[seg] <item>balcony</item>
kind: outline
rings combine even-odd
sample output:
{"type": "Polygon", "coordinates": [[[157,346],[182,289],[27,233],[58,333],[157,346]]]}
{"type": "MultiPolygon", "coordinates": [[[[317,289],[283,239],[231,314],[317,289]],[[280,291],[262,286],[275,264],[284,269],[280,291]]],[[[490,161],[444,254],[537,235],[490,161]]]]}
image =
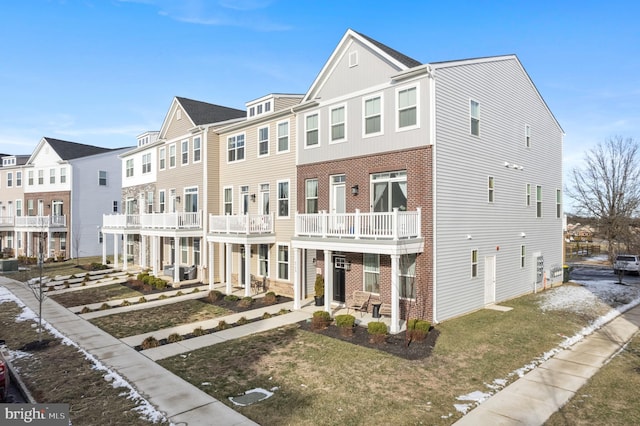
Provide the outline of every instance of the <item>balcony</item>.
{"type": "Polygon", "coordinates": [[[104,229],[125,230],[131,229],[148,230],[193,230],[202,229],[202,211],[196,212],[153,213],[133,214],[117,214],[103,215],[103,222],[102,226],[104,229]]]}
{"type": "Polygon", "coordinates": [[[0,228],[13,228],[15,224],[15,217],[13,216],[0,216],[0,228]]]}
{"type": "Polygon", "coordinates": [[[39,230],[45,228],[66,228],[66,215],[52,215],[50,216],[16,216],[14,219],[16,228],[27,228],[39,230]]]}
{"type": "Polygon", "coordinates": [[[393,212],[373,212],[363,213],[358,210],[353,213],[333,213],[321,212],[317,214],[296,214],[295,233],[297,237],[303,236],[312,237],[348,239],[389,240],[394,241],[415,238],[421,238],[421,210],[400,212],[395,208],[393,212]]]}
{"type": "Polygon", "coordinates": [[[209,220],[209,233],[235,234],[270,234],[274,232],[274,220],[272,215],[227,215],[223,216],[215,215],[210,215],[209,220]]]}

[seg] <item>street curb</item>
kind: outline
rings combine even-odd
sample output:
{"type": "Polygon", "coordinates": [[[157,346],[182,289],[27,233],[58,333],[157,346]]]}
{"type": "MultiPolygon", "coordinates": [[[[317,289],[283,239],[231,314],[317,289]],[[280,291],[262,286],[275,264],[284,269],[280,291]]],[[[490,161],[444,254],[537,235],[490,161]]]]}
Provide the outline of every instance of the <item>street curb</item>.
{"type": "Polygon", "coordinates": [[[20,393],[27,402],[31,404],[36,404],[37,402],[30,392],[22,379],[15,368],[9,360],[5,359],[6,364],[8,368],[11,379],[17,388],[20,393]]]}

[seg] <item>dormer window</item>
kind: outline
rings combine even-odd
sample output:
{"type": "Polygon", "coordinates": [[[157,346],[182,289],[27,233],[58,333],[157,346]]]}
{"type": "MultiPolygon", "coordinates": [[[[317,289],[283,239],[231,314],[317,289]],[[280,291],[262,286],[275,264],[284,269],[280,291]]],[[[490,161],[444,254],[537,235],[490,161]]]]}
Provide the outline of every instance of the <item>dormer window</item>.
{"type": "Polygon", "coordinates": [[[255,107],[251,107],[249,110],[249,116],[252,117],[255,115],[255,107]]]}

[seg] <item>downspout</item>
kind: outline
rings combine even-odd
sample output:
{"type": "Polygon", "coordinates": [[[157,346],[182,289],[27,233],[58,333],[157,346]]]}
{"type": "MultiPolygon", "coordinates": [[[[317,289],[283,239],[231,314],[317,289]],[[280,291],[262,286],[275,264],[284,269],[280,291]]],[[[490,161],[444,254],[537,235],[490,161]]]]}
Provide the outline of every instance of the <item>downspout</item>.
{"type": "Polygon", "coordinates": [[[437,183],[437,157],[436,152],[437,148],[436,137],[436,88],[434,71],[429,65],[427,74],[429,91],[428,90],[429,118],[429,141],[432,147],[432,230],[433,240],[431,245],[432,249],[432,289],[433,305],[432,309],[433,313],[433,323],[438,323],[437,308],[437,254],[437,183]]]}
{"type": "MultiPolygon", "coordinates": [[[[206,277],[208,280],[208,272],[211,267],[208,262],[209,256],[209,250],[207,238],[208,228],[208,146],[208,134],[209,126],[204,126],[202,129],[203,133],[202,137],[203,165],[203,194],[202,198],[203,212],[201,220],[202,220],[202,230],[203,234],[200,244],[200,259],[201,265],[206,262],[207,267],[206,268],[207,275],[205,277],[205,271],[203,267],[200,267],[201,281],[204,282],[206,277]]],[[[213,283],[209,283],[211,289],[213,283]]]]}

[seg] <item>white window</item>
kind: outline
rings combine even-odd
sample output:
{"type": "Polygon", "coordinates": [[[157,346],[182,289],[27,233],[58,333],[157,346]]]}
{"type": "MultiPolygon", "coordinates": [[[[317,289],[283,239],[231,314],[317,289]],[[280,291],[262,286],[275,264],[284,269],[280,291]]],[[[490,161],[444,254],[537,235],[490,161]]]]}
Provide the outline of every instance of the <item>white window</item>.
{"type": "Polygon", "coordinates": [[[521,245],[520,256],[520,267],[523,268],[525,267],[526,253],[526,249],[525,245],[521,245]]]}
{"type": "Polygon", "coordinates": [[[60,183],[66,183],[66,168],[62,167],[64,168],[60,168],[60,183]]]}
{"type": "Polygon", "coordinates": [[[198,194],[198,187],[190,187],[184,189],[184,211],[193,213],[198,212],[199,207],[198,194]]]}
{"type": "Polygon", "coordinates": [[[331,109],[330,114],[330,134],[331,142],[340,142],[346,140],[346,106],[340,106],[331,109]]]}
{"type": "Polygon", "coordinates": [[[289,152],[289,122],[287,121],[282,122],[278,123],[277,127],[278,131],[278,152],[289,152]]]}
{"type": "Polygon", "coordinates": [[[193,162],[200,162],[201,160],[201,138],[199,137],[194,137],[193,142],[193,162]]]}
{"type": "Polygon", "coordinates": [[[561,218],[562,214],[562,194],[560,189],[556,189],[556,216],[557,218],[561,218]]]}
{"type": "Polygon", "coordinates": [[[269,245],[265,244],[260,244],[258,253],[259,257],[259,273],[261,276],[268,277],[269,275],[269,245]]]}
{"type": "Polygon", "coordinates": [[[240,186],[240,214],[248,214],[249,204],[249,186],[240,186]]]}
{"type": "Polygon", "coordinates": [[[278,181],[278,217],[289,217],[289,181],[278,181]]]}
{"type": "Polygon", "coordinates": [[[7,175],[7,187],[12,187],[13,185],[13,174],[12,172],[8,172],[7,175]]]}
{"type": "Polygon", "coordinates": [[[16,174],[16,185],[17,187],[21,187],[22,185],[22,173],[21,171],[17,171],[16,174]]]}
{"type": "Polygon", "coordinates": [[[126,162],[126,177],[130,177],[134,176],[134,170],[133,159],[127,159],[126,162]]]}
{"type": "Polygon", "coordinates": [[[471,251],[471,277],[475,279],[478,275],[478,250],[476,249],[471,251]]]}
{"type": "Polygon", "coordinates": [[[418,120],[419,115],[418,112],[418,99],[417,94],[418,92],[417,87],[411,87],[409,88],[401,89],[397,91],[397,106],[398,110],[397,125],[398,129],[403,129],[414,128],[419,125],[418,120]]]}
{"type": "Polygon", "coordinates": [[[364,291],[380,294],[379,286],[380,270],[380,258],[378,254],[374,254],[364,253],[364,291]]]}
{"type": "Polygon", "coordinates": [[[163,147],[159,149],[159,170],[165,170],[166,166],[166,148],[163,147]]]}
{"type": "Polygon", "coordinates": [[[34,184],[34,172],[32,171],[28,171],[28,185],[30,185],[30,186],[34,184]]]}
{"type": "Polygon", "coordinates": [[[480,106],[478,102],[470,99],[470,131],[472,135],[479,136],[480,132],[480,106]]]}
{"type": "Polygon", "coordinates": [[[316,113],[305,116],[305,146],[309,147],[311,146],[315,146],[319,144],[319,117],[317,113],[316,113]]]}
{"type": "Polygon", "coordinates": [[[50,184],[55,184],[55,169],[50,169],[50,184]]]}
{"type": "Polygon", "coordinates": [[[531,206],[531,184],[526,184],[526,205],[527,207],[531,206]]]}
{"type": "Polygon", "coordinates": [[[188,241],[187,237],[180,237],[181,260],[182,265],[183,264],[188,264],[188,241]]]}
{"type": "Polygon", "coordinates": [[[177,145],[173,144],[169,146],[169,168],[173,168],[176,167],[176,146],[177,145]]]}
{"type": "MultiPolygon", "coordinates": [[[[22,200],[17,199],[15,203],[16,207],[16,216],[22,216],[23,212],[22,211],[22,200]]],[[[22,233],[18,233],[19,236],[22,233]]]]}
{"type": "Polygon", "coordinates": [[[363,99],[364,105],[363,109],[364,111],[364,124],[363,122],[364,135],[369,136],[381,134],[383,132],[382,119],[382,98],[380,94],[373,97],[363,99]]]}
{"type": "Polygon", "coordinates": [[[147,204],[146,211],[148,213],[153,213],[154,196],[154,192],[152,191],[147,191],[146,204],[147,204]]]}
{"type": "Polygon", "coordinates": [[[228,154],[227,161],[232,162],[239,161],[244,159],[245,139],[245,134],[240,134],[228,138],[228,145],[227,143],[228,154]]]}
{"type": "Polygon", "coordinates": [[[33,199],[29,199],[28,201],[27,199],[27,215],[29,216],[33,216],[34,214],[34,201],[33,199]]]}
{"type": "Polygon", "coordinates": [[[189,146],[189,142],[190,141],[186,140],[181,142],[181,164],[184,165],[188,164],[189,158],[189,152],[188,154],[189,146]]]}
{"type": "Polygon", "coordinates": [[[371,176],[371,202],[375,212],[391,212],[395,207],[402,211],[407,211],[407,178],[406,171],[395,171],[393,172],[376,173],[371,176]]]}
{"type": "Polygon", "coordinates": [[[416,299],[416,254],[407,254],[405,255],[401,255],[399,261],[400,262],[399,269],[399,294],[401,298],[416,299]]]}
{"type": "Polygon", "coordinates": [[[99,171],[99,186],[107,186],[107,172],[105,171],[99,171]]]}
{"type": "Polygon", "coordinates": [[[494,200],[494,194],[495,186],[494,177],[490,176],[488,178],[488,202],[493,204],[494,200]]]}
{"type": "Polygon", "coordinates": [[[305,213],[318,213],[318,179],[306,179],[305,182],[305,213]]]}
{"type": "Polygon", "coordinates": [[[525,125],[525,144],[526,148],[530,148],[531,146],[531,129],[530,125],[525,125]]]}
{"type": "Polygon", "coordinates": [[[542,187],[540,186],[536,186],[536,217],[541,218],[543,213],[542,208],[542,187]]]}
{"type": "Polygon", "coordinates": [[[38,183],[39,185],[43,185],[44,183],[44,170],[38,170],[38,183]]]}
{"type": "Polygon", "coordinates": [[[262,127],[258,129],[258,156],[269,155],[269,127],[262,127]]]}
{"type": "Polygon", "coordinates": [[[200,250],[201,243],[201,239],[199,238],[193,238],[193,264],[196,265],[200,265],[201,263],[200,254],[201,256],[201,248],[200,250]]]}
{"type": "Polygon", "coordinates": [[[143,174],[150,173],[151,171],[151,153],[147,153],[142,155],[142,172],[143,174]]]}
{"type": "Polygon", "coordinates": [[[278,274],[277,278],[283,280],[289,280],[289,249],[288,245],[282,244],[278,244],[278,253],[277,257],[278,267],[278,274]]]}
{"type": "Polygon", "coordinates": [[[224,213],[225,215],[229,215],[233,214],[233,191],[232,187],[228,187],[224,188],[224,213]]]}
{"type": "Polygon", "coordinates": [[[260,210],[261,214],[266,215],[270,214],[270,186],[267,182],[266,184],[260,184],[260,210]]]}
{"type": "Polygon", "coordinates": [[[160,211],[160,213],[164,213],[165,205],[166,202],[165,197],[166,195],[164,189],[160,189],[162,190],[158,191],[158,208],[160,211]]]}

